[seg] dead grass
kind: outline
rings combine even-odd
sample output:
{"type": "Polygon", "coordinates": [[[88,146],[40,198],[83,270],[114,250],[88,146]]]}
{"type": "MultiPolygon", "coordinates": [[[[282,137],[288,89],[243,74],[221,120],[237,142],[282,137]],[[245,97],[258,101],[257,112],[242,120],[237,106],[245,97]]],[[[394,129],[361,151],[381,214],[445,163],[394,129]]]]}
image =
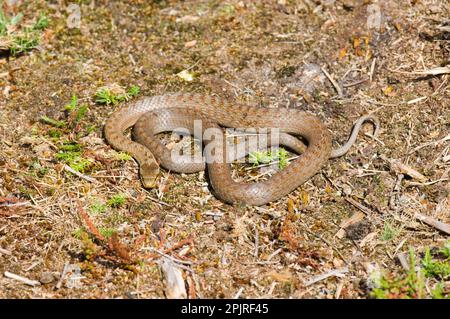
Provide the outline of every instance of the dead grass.
{"type": "MultiPolygon", "coordinates": [[[[24,1],[18,8],[4,8],[12,13],[22,12],[31,19],[34,12],[43,12],[51,20],[40,49],[15,57],[0,57],[0,275],[7,271],[36,281],[55,273],[53,281],[34,287],[0,276],[0,297],[23,298],[39,297],[124,298],[164,298],[164,286],[157,261],[162,253],[182,264],[191,297],[232,298],[240,291],[240,297],[295,298],[367,298],[370,294],[370,277],[377,268],[396,276],[404,271],[395,256],[413,249],[417,254],[429,247],[443,247],[449,236],[415,218],[416,212],[449,225],[449,74],[416,74],[449,64],[448,6],[442,1],[381,1],[381,29],[367,29],[368,4],[350,5],[351,1],[322,1],[257,1],[250,3],[239,1],[169,1],[158,3],[83,0],[81,29],[66,28],[67,8],[41,1],[24,1]],[[382,130],[376,141],[362,134],[346,156],[329,162],[320,173],[284,199],[263,207],[227,206],[213,197],[204,174],[182,175],[164,172],[159,189],[147,192],[140,186],[135,162],[115,153],[102,138],[102,126],[115,106],[95,104],[94,97],[99,88],[117,83],[125,88],[138,85],[142,96],[176,91],[209,93],[260,105],[303,108],[320,116],[333,134],[335,147],[344,141],[354,120],[367,113],[374,113],[381,118],[382,130]],[[56,156],[69,145],[77,145],[77,156],[90,162],[82,173],[93,181],[70,173],[56,156]],[[304,66],[313,64],[323,67],[341,88],[341,96],[327,78],[314,78],[313,91],[304,87],[304,66]],[[80,120],[65,108],[74,95],[89,108],[80,120]],[[43,116],[69,124],[58,128],[40,121],[43,116]],[[194,74],[191,82],[176,75],[185,69],[194,74]],[[110,204],[117,193],[126,198],[117,205],[110,204]],[[348,272],[336,275],[331,271],[348,267],[348,272]],[[393,165],[393,159],[405,166],[393,165]]],[[[450,290],[448,278],[442,281],[445,296],[450,290]]]]}

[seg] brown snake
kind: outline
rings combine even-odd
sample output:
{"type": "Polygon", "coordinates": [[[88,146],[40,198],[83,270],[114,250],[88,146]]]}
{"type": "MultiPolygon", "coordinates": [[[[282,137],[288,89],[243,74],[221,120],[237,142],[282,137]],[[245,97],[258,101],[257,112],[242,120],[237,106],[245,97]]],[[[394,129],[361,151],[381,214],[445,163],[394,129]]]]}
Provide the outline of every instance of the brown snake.
{"type": "MultiPolygon", "coordinates": [[[[361,117],[355,124],[350,137],[346,144],[337,150],[331,150],[331,137],[327,128],[316,116],[296,109],[276,108],[262,108],[234,103],[212,96],[181,93],[143,98],[113,113],[107,121],[105,127],[105,138],[116,149],[130,153],[139,163],[141,180],[145,188],[155,187],[160,163],[164,166],[168,166],[167,155],[168,149],[153,135],[179,127],[185,127],[193,134],[193,119],[202,119],[203,130],[211,128],[222,131],[219,126],[237,128],[241,127],[252,128],[277,128],[281,130],[281,135],[299,135],[305,139],[308,146],[300,156],[294,160],[285,168],[264,181],[253,183],[236,182],[232,179],[230,166],[225,160],[211,163],[206,157],[209,178],[213,189],[217,197],[227,203],[236,203],[259,206],[278,199],[294,190],[318,172],[327,159],[344,155],[354,142],[363,122],[370,121],[375,125],[374,135],[378,133],[379,123],[376,117],[369,115],[361,117]],[[124,132],[135,124],[135,135],[138,142],[133,141],[125,136],[124,132]]],[[[225,159],[226,153],[225,142],[222,147],[215,147],[216,156],[225,159]]],[[[214,145],[214,140],[204,140],[205,147],[210,143],[214,145]]],[[[198,171],[198,165],[194,168],[190,167],[190,172],[198,171]]],[[[298,151],[300,147],[293,146],[294,150],[298,151]]]]}

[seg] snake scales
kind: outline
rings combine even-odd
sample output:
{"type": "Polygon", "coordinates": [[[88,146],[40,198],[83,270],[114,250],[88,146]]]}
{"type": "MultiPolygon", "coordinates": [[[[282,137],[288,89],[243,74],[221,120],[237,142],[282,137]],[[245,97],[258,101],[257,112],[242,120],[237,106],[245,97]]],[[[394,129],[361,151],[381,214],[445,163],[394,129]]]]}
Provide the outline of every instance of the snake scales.
{"type": "MultiPolygon", "coordinates": [[[[226,147],[216,147],[214,155],[225,160],[210,163],[206,157],[208,173],[212,187],[217,197],[227,203],[237,203],[259,206],[278,199],[291,192],[318,172],[327,160],[345,154],[354,142],[362,123],[366,121],[373,122],[375,129],[374,135],[378,133],[379,123],[377,118],[369,115],[361,117],[355,124],[350,137],[345,145],[335,150],[331,150],[331,137],[327,128],[316,116],[296,109],[274,108],[263,108],[235,103],[216,97],[197,94],[178,93],[144,98],[114,112],[105,124],[105,138],[116,149],[130,153],[139,163],[141,180],[145,188],[155,187],[160,163],[170,169],[170,160],[167,155],[168,150],[153,135],[179,127],[184,127],[193,133],[193,119],[201,119],[203,124],[203,132],[209,128],[220,130],[219,125],[224,127],[279,128],[282,132],[280,140],[282,145],[285,136],[285,144],[290,144],[295,151],[299,151],[301,147],[289,142],[288,134],[297,135],[306,140],[308,147],[303,147],[304,152],[284,169],[277,172],[265,181],[250,183],[237,182],[232,179],[230,165],[225,161],[226,147]],[[123,134],[132,125],[137,141],[133,141],[123,134]]],[[[192,166],[188,163],[184,163],[184,168],[189,172],[197,171],[205,166],[192,166]]],[[[204,144],[214,143],[214,140],[205,140],[204,144]]]]}

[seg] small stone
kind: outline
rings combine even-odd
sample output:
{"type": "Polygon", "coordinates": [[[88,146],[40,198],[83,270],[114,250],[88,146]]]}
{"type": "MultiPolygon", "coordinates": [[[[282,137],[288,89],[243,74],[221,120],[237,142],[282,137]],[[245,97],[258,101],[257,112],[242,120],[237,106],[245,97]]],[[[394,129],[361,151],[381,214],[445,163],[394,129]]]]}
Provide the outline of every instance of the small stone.
{"type": "Polygon", "coordinates": [[[40,280],[39,278],[40,283],[44,284],[48,284],[54,282],[56,279],[53,273],[51,272],[43,272],[42,274],[41,272],[40,280]]]}

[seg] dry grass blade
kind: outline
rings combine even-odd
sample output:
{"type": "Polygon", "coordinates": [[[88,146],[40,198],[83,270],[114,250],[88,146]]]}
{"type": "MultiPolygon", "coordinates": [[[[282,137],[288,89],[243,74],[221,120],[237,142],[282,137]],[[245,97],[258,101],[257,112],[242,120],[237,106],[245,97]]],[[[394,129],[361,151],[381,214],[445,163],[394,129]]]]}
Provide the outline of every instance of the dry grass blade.
{"type": "Polygon", "coordinates": [[[406,74],[415,75],[435,75],[450,74],[450,66],[446,66],[444,67],[438,67],[426,70],[418,71],[413,71],[409,72],[405,71],[393,70],[392,71],[396,73],[406,74]]]}
{"type": "Polygon", "coordinates": [[[450,225],[447,224],[439,221],[431,217],[416,213],[415,216],[415,218],[449,235],[450,235],[450,225]]]}
{"type": "Polygon", "coordinates": [[[5,277],[8,278],[18,281],[30,286],[39,286],[41,285],[39,281],[31,280],[27,278],[8,272],[7,270],[4,274],[5,277]]]}

